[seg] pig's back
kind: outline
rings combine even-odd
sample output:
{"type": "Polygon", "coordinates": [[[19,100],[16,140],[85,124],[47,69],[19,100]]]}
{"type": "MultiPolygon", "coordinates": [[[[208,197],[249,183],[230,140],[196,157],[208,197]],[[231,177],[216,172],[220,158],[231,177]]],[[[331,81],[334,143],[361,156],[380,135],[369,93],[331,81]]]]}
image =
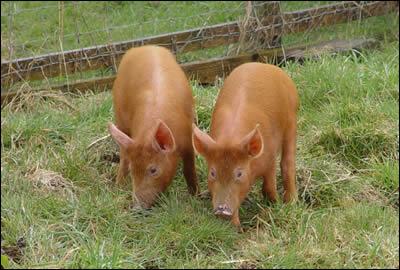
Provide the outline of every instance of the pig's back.
{"type": "Polygon", "coordinates": [[[156,46],[144,46],[138,48],[130,49],[124,56],[120,64],[118,74],[113,87],[113,96],[115,115],[117,126],[124,132],[133,137],[143,129],[151,128],[156,119],[162,119],[170,128],[173,133],[177,133],[181,127],[180,123],[193,118],[192,112],[193,98],[186,76],[178,64],[176,63],[175,58],[167,49],[156,46]]]}
{"type": "Polygon", "coordinates": [[[298,101],[297,92],[294,84],[284,71],[273,65],[257,63],[246,63],[234,69],[224,83],[223,87],[220,92],[214,109],[210,131],[210,135],[215,139],[228,137],[232,140],[241,138],[253,129],[257,123],[261,125],[261,129],[267,131],[274,130],[278,132],[286,126],[286,121],[295,116],[298,105],[298,101]]]}

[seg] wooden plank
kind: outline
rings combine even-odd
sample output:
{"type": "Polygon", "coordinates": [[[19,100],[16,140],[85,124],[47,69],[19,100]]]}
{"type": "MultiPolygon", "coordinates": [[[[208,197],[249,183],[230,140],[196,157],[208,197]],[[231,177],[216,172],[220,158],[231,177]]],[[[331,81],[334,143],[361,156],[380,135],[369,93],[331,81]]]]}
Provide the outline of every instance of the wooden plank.
{"type": "Polygon", "coordinates": [[[376,45],[376,41],[372,39],[365,40],[336,40],[326,41],[306,46],[296,46],[285,49],[285,52],[280,48],[265,50],[258,53],[249,54],[238,56],[227,57],[189,63],[181,65],[189,79],[195,78],[202,83],[213,83],[219,77],[227,76],[233,69],[242,64],[250,62],[270,62],[279,65],[286,61],[295,61],[304,62],[305,59],[317,59],[322,55],[330,53],[342,53],[347,52],[353,49],[360,51],[367,48],[374,48],[376,45]]]}
{"type": "MultiPolygon", "coordinates": [[[[27,80],[37,80],[46,77],[54,77],[62,74],[92,70],[113,66],[117,66],[123,54],[130,48],[147,44],[158,44],[166,47],[175,53],[181,53],[220,46],[237,42],[239,38],[239,27],[238,22],[221,24],[163,35],[93,47],[33,57],[1,62],[1,85],[9,85],[22,79],[27,80]],[[65,65],[63,60],[65,57],[65,65]]],[[[399,5],[397,1],[366,1],[362,3],[351,1],[315,8],[285,13],[281,15],[268,16],[261,21],[265,28],[258,30],[271,37],[285,34],[294,33],[329,25],[351,21],[372,16],[377,16],[398,11],[399,5]]]]}
{"type": "MultiPolygon", "coordinates": [[[[259,53],[249,54],[237,56],[218,58],[203,61],[199,61],[183,64],[181,66],[185,72],[188,78],[193,79],[194,78],[198,80],[202,83],[213,83],[217,78],[226,76],[236,67],[244,63],[251,62],[266,62],[271,60],[276,63],[281,63],[285,60],[302,61],[306,58],[318,58],[320,55],[328,53],[341,53],[353,49],[360,50],[364,48],[373,48],[376,44],[376,40],[354,40],[350,41],[342,40],[332,40],[334,41],[322,42],[307,46],[297,46],[286,49],[284,55],[281,48],[266,50],[259,53]]],[[[97,89],[102,91],[107,89],[111,89],[116,76],[108,76],[108,77],[85,80],[82,80],[72,84],[52,85],[51,89],[58,89],[62,91],[79,91],[83,92],[89,89],[97,89]]],[[[1,102],[2,106],[8,103],[17,95],[24,92],[12,91],[1,94],[1,102]]],[[[48,90],[48,88],[35,88],[28,91],[35,91],[48,90]]]]}
{"type": "Polygon", "coordinates": [[[315,44],[311,46],[304,46],[297,48],[293,48],[289,51],[285,51],[285,55],[279,55],[278,63],[284,61],[297,61],[303,63],[306,59],[317,60],[323,55],[335,53],[336,54],[342,54],[350,51],[350,50],[354,51],[358,56],[363,49],[371,49],[377,47],[377,42],[373,39],[368,39],[366,40],[334,40],[326,41],[315,44]]]}
{"type": "MultiPolygon", "coordinates": [[[[283,18],[285,22],[282,30],[283,34],[287,34],[306,31],[307,30],[313,30],[325,26],[349,22],[374,16],[378,16],[398,11],[399,9],[399,2],[395,1],[366,1],[362,3],[354,1],[349,1],[336,4],[328,5],[318,8],[307,9],[297,12],[284,13],[283,18]]],[[[268,21],[264,22],[268,24],[268,21]]]]}

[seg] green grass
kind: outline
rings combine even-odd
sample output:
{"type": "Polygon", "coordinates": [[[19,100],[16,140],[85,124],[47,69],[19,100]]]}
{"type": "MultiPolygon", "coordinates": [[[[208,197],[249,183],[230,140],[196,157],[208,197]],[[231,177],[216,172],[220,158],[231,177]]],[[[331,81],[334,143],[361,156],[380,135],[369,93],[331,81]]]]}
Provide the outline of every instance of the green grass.
{"type": "MultiPolygon", "coordinates": [[[[2,109],[1,157],[2,247],[10,257],[10,266],[20,268],[42,267],[85,268],[206,268],[247,267],[272,268],[398,268],[399,253],[398,174],[399,133],[398,128],[398,42],[383,43],[380,50],[366,51],[358,59],[353,55],[326,56],[316,62],[289,63],[284,68],[293,79],[298,89],[300,100],[298,116],[297,184],[299,199],[297,205],[287,206],[279,202],[268,207],[261,196],[261,181],[255,184],[240,210],[241,219],[245,234],[239,234],[228,222],[214,218],[207,193],[205,160],[197,156],[196,161],[203,199],[193,198],[187,193],[184,178],[180,167],[173,183],[151,212],[133,213],[129,209],[131,197],[130,184],[118,189],[113,183],[119,165],[115,161],[118,149],[110,137],[86,149],[90,143],[107,134],[106,122],[113,120],[112,98],[110,92],[81,94],[64,94],[47,92],[23,95],[23,102],[2,109]],[[65,184],[53,187],[39,181],[49,172],[57,173],[65,184]]],[[[212,86],[202,86],[195,81],[191,83],[195,97],[199,124],[202,129],[208,130],[213,107],[223,80],[212,86]]],[[[283,191],[278,170],[278,191],[283,191]]]]}

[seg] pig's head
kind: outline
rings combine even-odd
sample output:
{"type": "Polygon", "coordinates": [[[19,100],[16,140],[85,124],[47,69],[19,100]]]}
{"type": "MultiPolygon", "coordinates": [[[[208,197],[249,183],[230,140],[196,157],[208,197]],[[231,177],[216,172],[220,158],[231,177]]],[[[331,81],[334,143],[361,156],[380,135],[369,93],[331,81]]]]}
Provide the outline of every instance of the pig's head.
{"type": "Polygon", "coordinates": [[[193,131],[192,140],[194,149],[207,160],[208,172],[208,187],[211,194],[215,215],[230,218],[235,225],[240,225],[238,214],[238,209],[251,188],[254,178],[250,169],[250,164],[252,160],[260,156],[263,151],[263,139],[258,127],[258,125],[249,133],[238,141],[222,142],[216,142],[208,135],[193,125],[193,131]]]}
{"type": "Polygon", "coordinates": [[[109,130],[113,138],[118,144],[128,160],[132,179],[133,191],[134,192],[133,209],[137,209],[140,206],[146,209],[151,208],[155,199],[160,193],[164,192],[171,183],[175,174],[178,160],[175,154],[176,146],[173,134],[169,128],[162,120],[158,120],[158,122],[150,132],[150,136],[145,136],[136,140],[134,140],[121,131],[113,124],[109,122],[109,130]]]}

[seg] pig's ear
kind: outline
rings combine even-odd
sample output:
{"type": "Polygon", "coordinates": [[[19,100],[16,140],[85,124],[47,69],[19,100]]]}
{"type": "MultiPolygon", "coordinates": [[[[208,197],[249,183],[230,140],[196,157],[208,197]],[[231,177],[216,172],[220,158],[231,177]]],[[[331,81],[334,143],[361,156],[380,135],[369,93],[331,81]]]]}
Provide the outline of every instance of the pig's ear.
{"type": "Polygon", "coordinates": [[[131,145],[133,144],[133,140],[128,136],[117,128],[113,123],[109,122],[108,125],[109,131],[111,135],[118,144],[121,147],[125,149],[126,149],[131,145]]]}
{"type": "Polygon", "coordinates": [[[175,140],[173,135],[171,131],[167,125],[160,119],[156,128],[155,132],[153,133],[152,144],[154,150],[159,151],[166,153],[174,151],[176,148],[175,140]]]}
{"type": "Polygon", "coordinates": [[[241,147],[247,151],[249,155],[253,158],[258,158],[263,152],[263,146],[264,148],[263,142],[263,138],[261,133],[259,129],[259,124],[257,124],[255,128],[247,135],[243,138],[240,144],[241,147]]]}
{"type": "Polygon", "coordinates": [[[210,150],[211,149],[215,147],[216,143],[209,135],[203,132],[194,124],[192,124],[193,133],[192,134],[192,141],[193,147],[198,153],[204,157],[207,156],[210,150]]]}

